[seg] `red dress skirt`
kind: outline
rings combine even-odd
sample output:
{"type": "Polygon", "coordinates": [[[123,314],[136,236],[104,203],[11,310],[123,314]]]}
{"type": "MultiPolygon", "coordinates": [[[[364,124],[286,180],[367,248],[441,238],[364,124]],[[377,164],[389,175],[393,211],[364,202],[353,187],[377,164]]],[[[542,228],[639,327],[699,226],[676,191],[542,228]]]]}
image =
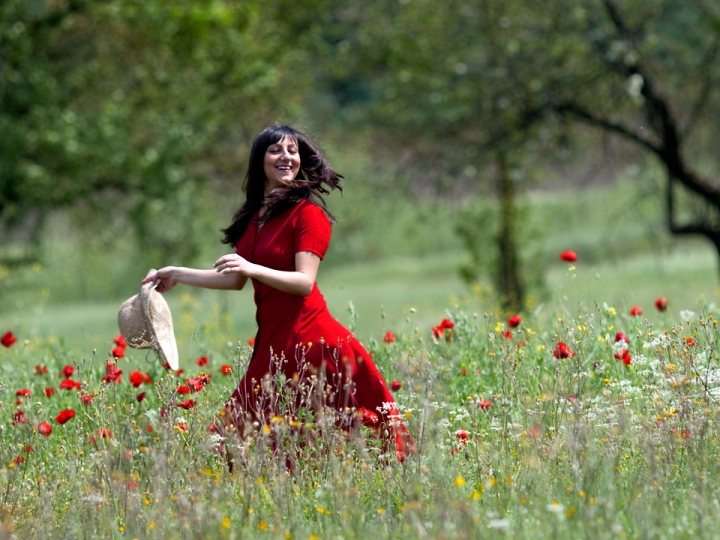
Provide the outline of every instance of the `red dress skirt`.
{"type": "MultiPolygon", "coordinates": [[[[349,331],[332,317],[316,283],[308,297],[287,293],[253,279],[254,295],[258,329],[248,369],[226,406],[237,426],[248,416],[261,418],[265,412],[260,396],[263,378],[280,369],[289,381],[308,374],[308,368],[316,374],[322,370],[326,381],[336,386],[328,404],[338,409],[353,408],[377,414],[377,430],[386,438],[386,445],[395,447],[399,460],[415,452],[415,446],[404,424],[399,420],[395,402],[371,357],[349,331]]],[[[236,253],[251,262],[282,271],[295,271],[295,255],[299,252],[309,251],[323,258],[330,243],[331,226],[325,212],[311,201],[304,200],[286,212],[269,220],[258,229],[257,219],[253,219],[236,246],[236,253]]],[[[366,413],[366,417],[373,419],[373,414],[366,413]]]]}

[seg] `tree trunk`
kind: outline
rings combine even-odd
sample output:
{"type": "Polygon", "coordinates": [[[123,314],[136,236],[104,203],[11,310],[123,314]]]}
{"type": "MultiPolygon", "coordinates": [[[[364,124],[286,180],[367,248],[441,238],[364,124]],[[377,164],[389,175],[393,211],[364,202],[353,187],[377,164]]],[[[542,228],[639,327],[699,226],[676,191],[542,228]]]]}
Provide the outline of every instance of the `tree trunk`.
{"type": "Polygon", "coordinates": [[[499,255],[498,274],[498,283],[500,290],[501,305],[505,311],[518,311],[522,308],[524,300],[524,293],[515,234],[515,188],[509,175],[506,157],[503,152],[499,152],[497,157],[500,204],[500,229],[497,239],[497,243],[499,255]]]}

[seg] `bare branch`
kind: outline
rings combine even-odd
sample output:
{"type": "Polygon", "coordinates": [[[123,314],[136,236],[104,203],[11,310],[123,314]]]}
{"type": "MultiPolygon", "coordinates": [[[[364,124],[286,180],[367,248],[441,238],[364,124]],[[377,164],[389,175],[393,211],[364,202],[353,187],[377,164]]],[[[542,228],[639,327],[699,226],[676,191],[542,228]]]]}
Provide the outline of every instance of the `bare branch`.
{"type": "Polygon", "coordinates": [[[630,139],[655,153],[662,158],[662,147],[656,145],[621,124],[612,122],[596,115],[572,102],[553,105],[553,110],[561,114],[569,114],[597,127],[620,135],[626,138],[630,139]]]}

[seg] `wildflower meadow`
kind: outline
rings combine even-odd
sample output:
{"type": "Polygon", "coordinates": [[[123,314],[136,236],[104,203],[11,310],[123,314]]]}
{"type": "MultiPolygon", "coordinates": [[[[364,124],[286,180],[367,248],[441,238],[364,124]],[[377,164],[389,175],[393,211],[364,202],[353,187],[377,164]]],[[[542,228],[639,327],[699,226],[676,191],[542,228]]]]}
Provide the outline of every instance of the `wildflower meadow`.
{"type": "MultiPolygon", "coordinates": [[[[200,331],[192,336],[205,354],[196,358],[182,358],[180,371],[167,370],[151,355],[127,348],[121,336],[108,336],[106,347],[82,358],[71,355],[58,339],[28,338],[12,330],[2,330],[0,385],[0,538],[368,538],[715,538],[720,524],[718,423],[720,376],[716,344],[720,314],[714,304],[692,311],[673,312],[672,303],[661,297],[654,304],[626,309],[602,304],[561,316],[452,311],[435,326],[389,331],[380,339],[366,343],[398,402],[399,414],[414,438],[418,453],[401,462],[385,452],[371,426],[373,411],[365,411],[357,429],[347,430],[337,416],[358,417],[358,411],[318,410],[275,415],[246,439],[223,438],[214,427],[223,405],[235,387],[251,354],[251,342],[218,340],[200,331]],[[230,473],[223,448],[234,455],[234,471],[230,473]]],[[[285,381],[273,380],[264,389],[282,399],[285,381]]]]}

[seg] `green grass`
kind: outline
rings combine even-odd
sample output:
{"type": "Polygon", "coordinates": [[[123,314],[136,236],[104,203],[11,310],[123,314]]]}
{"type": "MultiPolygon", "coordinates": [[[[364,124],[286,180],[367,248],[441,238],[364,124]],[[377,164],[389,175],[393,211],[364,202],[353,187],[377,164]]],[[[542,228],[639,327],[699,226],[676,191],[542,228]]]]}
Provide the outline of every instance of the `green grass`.
{"type": "MultiPolygon", "coordinates": [[[[444,254],[423,258],[406,258],[334,268],[324,271],[322,267],[317,281],[333,315],[346,325],[350,323],[349,304],[353,303],[357,315],[356,332],[361,338],[380,337],[388,330],[397,330],[408,327],[408,317],[416,323],[430,327],[444,317],[452,297],[460,297],[466,288],[453,270],[458,264],[461,254],[444,254]]],[[[29,338],[54,336],[61,337],[65,345],[77,353],[89,354],[94,347],[104,352],[117,332],[117,312],[123,299],[119,297],[116,301],[38,306],[19,310],[14,314],[7,313],[0,314],[0,328],[13,328],[18,335],[29,338]]],[[[204,325],[211,324],[218,313],[227,313],[232,321],[232,331],[225,339],[244,341],[255,334],[255,310],[251,286],[240,292],[203,291],[179,286],[168,295],[176,326],[180,323],[181,311],[187,311],[197,326],[189,330],[200,331],[204,325]],[[189,295],[194,299],[181,309],[183,295],[189,295]]]]}
{"type": "MultiPolygon", "coordinates": [[[[185,377],[211,373],[211,384],[191,397],[198,403],[188,410],[179,409],[178,378],[133,350],[118,366],[124,370],[122,383],[102,383],[106,354],[76,360],[52,339],[30,339],[1,350],[3,390],[0,401],[0,528],[20,538],[74,537],[113,538],[367,538],[517,538],[521,539],[714,538],[720,522],[716,493],[720,476],[719,390],[717,308],[682,320],[675,314],[648,313],[648,321],[606,308],[581,310],[558,303],[559,311],[526,316],[510,340],[500,337],[504,321],[455,310],[452,336],[435,341],[426,327],[398,333],[394,344],[370,343],[370,350],[387,380],[401,380],[402,388],[395,394],[403,419],[418,445],[418,453],[401,464],[382,454],[365,427],[354,437],[341,433],[330,410],[306,418],[305,432],[322,436],[305,440],[282,412],[245,441],[225,440],[237,458],[237,472],[230,476],[223,460],[212,451],[218,439],[205,430],[234,387],[250,350],[219,339],[228,331],[220,323],[199,333],[180,329],[179,340],[191,341],[211,359],[204,368],[187,361],[185,377]],[[43,388],[59,384],[57,374],[64,365],[74,365],[81,392],[60,390],[48,399],[43,388]],[[138,368],[148,372],[154,382],[135,389],[127,383],[130,370],[138,368]],[[552,355],[558,341],[566,342],[575,355],[562,359],[552,355]],[[77,416],[62,426],[53,419],[63,409],[73,409],[77,416]],[[631,352],[630,367],[612,357],[623,345],[631,352]],[[49,422],[53,432],[46,438],[36,432],[40,422],[49,422]],[[618,329],[630,337],[628,346],[613,342],[618,329]],[[220,375],[221,363],[236,367],[231,377],[220,375]],[[47,365],[47,375],[33,375],[35,364],[47,365]],[[94,395],[90,405],[80,405],[78,394],[94,395]],[[16,399],[14,392],[27,387],[33,395],[16,399]],[[9,422],[22,409],[26,422],[9,422]],[[134,396],[142,390],[148,397],[139,404],[134,396]],[[467,431],[465,444],[456,430],[467,431]]],[[[203,326],[191,319],[194,299],[181,298],[180,328],[203,326]]]]}
{"type": "MultiPolygon", "coordinates": [[[[361,340],[378,339],[388,330],[406,331],[413,326],[429,329],[445,316],[445,311],[460,306],[468,310],[497,312],[497,308],[488,296],[476,297],[459,278],[456,269],[463,259],[463,253],[445,253],[424,257],[406,257],[320,269],[318,282],[332,314],[346,325],[354,322],[356,333],[361,340]],[[349,302],[354,305],[357,318],[350,317],[349,302]]],[[[546,276],[550,297],[538,300],[531,309],[537,313],[556,311],[560,307],[568,313],[606,303],[625,311],[637,303],[647,312],[653,310],[654,299],[662,296],[669,299],[671,309],[675,314],[686,309],[697,310],[702,304],[716,302],[718,298],[716,257],[708,247],[699,242],[686,242],[661,255],[646,252],[620,261],[589,265],[579,259],[574,270],[558,259],[546,276]]],[[[55,336],[77,354],[88,355],[94,347],[104,352],[117,332],[117,311],[124,297],[113,301],[66,304],[30,305],[12,312],[0,313],[0,328],[13,329],[25,338],[55,336]]],[[[255,334],[254,305],[250,289],[235,293],[204,291],[179,286],[167,296],[178,325],[183,294],[190,294],[195,301],[185,308],[197,325],[192,330],[199,331],[220,313],[229,314],[232,324],[227,340],[244,341],[255,334]]],[[[195,354],[197,348],[191,347],[187,352],[188,356],[195,354]]]]}

